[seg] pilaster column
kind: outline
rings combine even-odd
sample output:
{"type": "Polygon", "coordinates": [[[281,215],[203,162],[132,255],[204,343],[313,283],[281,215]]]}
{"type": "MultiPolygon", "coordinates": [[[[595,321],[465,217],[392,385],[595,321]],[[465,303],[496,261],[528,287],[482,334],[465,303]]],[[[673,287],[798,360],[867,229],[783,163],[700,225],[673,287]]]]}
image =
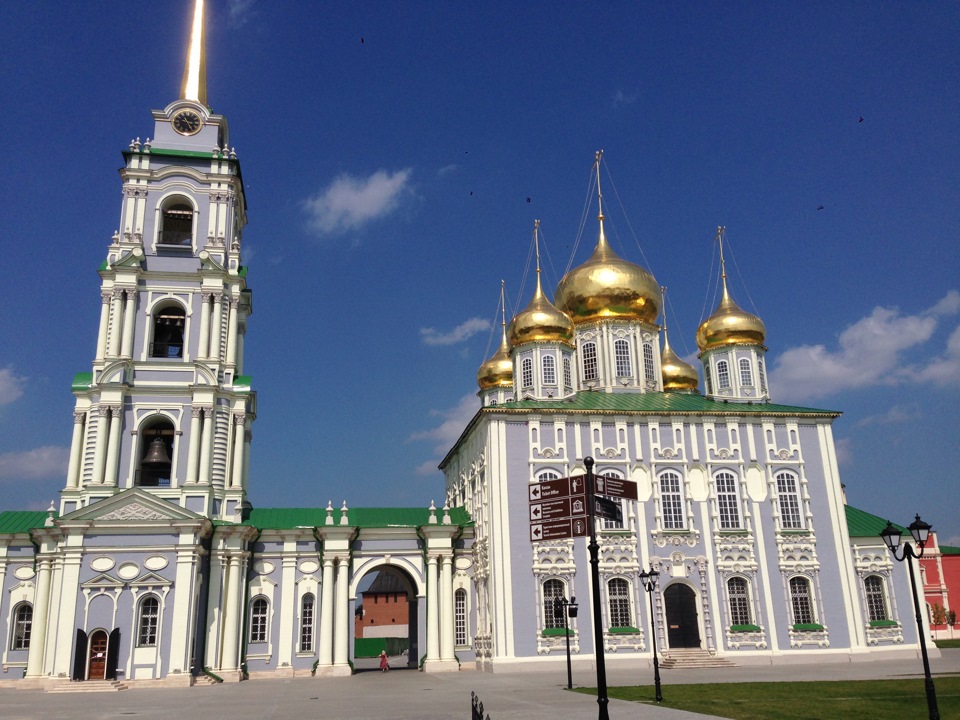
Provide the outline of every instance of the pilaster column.
{"type": "Polygon", "coordinates": [[[201,297],[200,320],[199,340],[198,359],[206,359],[209,355],[210,327],[210,304],[211,292],[202,292],[201,297]]]}
{"type": "Polygon", "coordinates": [[[233,488],[241,488],[243,484],[244,456],[244,450],[246,430],[245,423],[246,415],[243,413],[238,413],[234,415],[234,432],[233,463],[229,486],[233,488]]]}
{"type": "Polygon", "coordinates": [[[105,355],[109,330],[110,314],[110,301],[111,297],[109,293],[105,292],[101,294],[101,306],[99,330],[96,351],[96,360],[102,360],[105,355]]]}
{"type": "Polygon", "coordinates": [[[110,406],[108,410],[111,415],[109,437],[105,460],[105,467],[104,484],[116,487],[117,483],[120,441],[122,425],[122,406],[110,406]]]}
{"type": "Polygon", "coordinates": [[[330,666],[333,662],[334,597],[334,561],[330,558],[325,558],[323,564],[321,595],[320,620],[319,651],[318,655],[319,661],[319,666],[330,666]]]}
{"type": "Polygon", "coordinates": [[[214,416],[214,407],[204,409],[204,418],[202,428],[200,447],[199,476],[199,482],[203,485],[209,485],[211,478],[211,465],[213,438],[214,416]]]}
{"type": "Polygon", "coordinates": [[[220,360],[222,312],[222,296],[219,292],[213,295],[213,315],[212,330],[208,355],[212,359],[220,360]]]}
{"type": "Polygon", "coordinates": [[[132,358],[134,334],[134,323],[136,315],[136,309],[138,293],[136,289],[128,289],[126,292],[126,304],[124,312],[123,333],[121,347],[121,356],[125,358],[132,358]]]}
{"type": "Polygon", "coordinates": [[[242,484],[243,489],[246,490],[248,486],[250,461],[250,448],[252,440],[252,430],[247,428],[244,433],[243,455],[242,484]]]}
{"type": "Polygon", "coordinates": [[[448,661],[455,661],[454,640],[454,616],[452,578],[452,568],[453,560],[452,555],[444,555],[442,561],[440,583],[440,600],[441,606],[440,619],[441,623],[440,634],[440,651],[441,660],[448,661]]]}
{"type": "Polygon", "coordinates": [[[238,314],[239,298],[231,298],[229,302],[228,332],[227,341],[227,356],[226,361],[228,365],[235,365],[236,361],[238,322],[238,314]]]}
{"type": "Polygon", "coordinates": [[[223,651],[221,659],[221,669],[232,670],[239,667],[239,656],[238,651],[240,612],[242,598],[238,587],[240,557],[231,554],[228,558],[226,586],[224,593],[224,608],[223,651]]]}
{"type": "Polygon", "coordinates": [[[85,424],[87,412],[74,412],[74,426],[72,436],[67,476],[67,488],[76,488],[79,486],[80,464],[82,455],[85,424]]]}
{"type": "Polygon", "coordinates": [[[119,353],[122,328],[123,298],[125,290],[117,288],[113,290],[112,299],[110,328],[109,349],[109,357],[117,357],[119,353]]]}
{"type": "Polygon", "coordinates": [[[339,558],[337,568],[336,601],[335,621],[337,626],[334,631],[334,665],[348,665],[348,650],[349,628],[352,619],[349,612],[348,558],[339,558]]]}
{"type": "Polygon", "coordinates": [[[105,460],[109,427],[109,407],[101,404],[98,408],[97,431],[95,442],[95,446],[93,467],[91,483],[102,483],[104,475],[105,460]]]}
{"type": "Polygon", "coordinates": [[[51,558],[38,557],[37,586],[33,611],[33,619],[27,665],[27,677],[39,677],[43,675],[44,654],[46,645],[47,623],[50,599],[51,577],[51,558]]]}
{"type": "Polygon", "coordinates": [[[201,438],[201,429],[203,422],[203,412],[202,408],[196,407],[191,407],[191,424],[187,438],[188,446],[188,453],[186,479],[186,484],[195,484],[198,479],[198,467],[201,438]]]}
{"type": "Polygon", "coordinates": [[[439,615],[437,565],[437,556],[428,556],[427,561],[427,625],[426,629],[427,649],[426,662],[438,660],[440,655],[439,650],[439,615]]]}

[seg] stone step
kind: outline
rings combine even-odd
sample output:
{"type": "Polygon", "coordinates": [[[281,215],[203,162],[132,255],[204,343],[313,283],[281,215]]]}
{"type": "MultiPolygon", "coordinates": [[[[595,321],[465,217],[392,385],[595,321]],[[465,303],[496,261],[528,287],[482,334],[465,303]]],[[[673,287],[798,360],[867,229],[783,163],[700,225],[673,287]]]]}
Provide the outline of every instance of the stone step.
{"type": "Polygon", "coordinates": [[[720,668],[736,667],[736,664],[724,658],[720,658],[702,649],[687,649],[675,649],[665,653],[660,663],[660,668],[667,669],[720,668]]]}
{"type": "Polygon", "coordinates": [[[45,692],[56,693],[80,693],[103,692],[116,692],[127,690],[128,686],[118,681],[94,681],[75,682],[71,681],[58,684],[52,687],[47,688],[45,692]]]}

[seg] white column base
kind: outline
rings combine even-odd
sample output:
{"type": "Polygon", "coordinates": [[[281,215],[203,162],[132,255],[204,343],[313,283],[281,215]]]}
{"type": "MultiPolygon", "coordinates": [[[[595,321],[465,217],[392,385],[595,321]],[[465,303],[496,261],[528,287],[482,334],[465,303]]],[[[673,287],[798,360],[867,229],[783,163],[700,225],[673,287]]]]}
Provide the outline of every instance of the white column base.
{"type": "Polygon", "coordinates": [[[432,673],[451,672],[457,672],[460,668],[459,663],[455,660],[429,660],[424,663],[423,668],[424,672],[432,673]]]}
{"type": "Polygon", "coordinates": [[[354,673],[349,665],[333,665],[329,666],[318,666],[315,675],[317,677],[339,677],[350,676],[354,673]]]}

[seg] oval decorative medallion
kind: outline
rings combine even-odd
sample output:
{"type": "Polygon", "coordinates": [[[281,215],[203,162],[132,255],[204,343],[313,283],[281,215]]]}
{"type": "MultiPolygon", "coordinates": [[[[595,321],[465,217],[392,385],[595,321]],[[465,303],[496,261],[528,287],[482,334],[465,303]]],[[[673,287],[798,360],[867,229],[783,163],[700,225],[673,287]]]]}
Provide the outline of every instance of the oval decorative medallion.
{"type": "Polygon", "coordinates": [[[472,559],[468,557],[458,557],[455,562],[455,566],[457,570],[466,570],[470,568],[473,564],[472,559]]]}
{"type": "Polygon", "coordinates": [[[166,567],[168,564],[167,558],[159,555],[155,555],[147,558],[144,562],[144,567],[150,570],[160,570],[166,567]]]}
{"type": "Polygon", "coordinates": [[[21,580],[28,580],[34,577],[36,573],[30,565],[18,565],[13,572],[15,577],[21,580]]]}
{"type": "Polygon", "coordinates": [[[267,575],[273,572],[274,566],[271,562],[262,560],[257,560],[253,565],[253,571],[258,574],[267,575]]]}
{"type": "Polygon", "coordinates": [[[136,563],[128,562],[120,565],[117,571],[118,576],[123,579],[128,580],[136,578],[139,574],[139,568],[136,563]]]}
{"type": "Polygon", "coordinates": [[[299,570],[303,573],[308,574],[316,572],[319,568],[319,563],[313,560],[303,560],[299,566],[299,570]]]}
{"type": "Polygon", "coordinates": [[[90,564],[90,568],[98,572],[104,572],[108,571],[114,567],[116,561],[112,558],[107,556],[100,556],[93,559],[90,564]]]}

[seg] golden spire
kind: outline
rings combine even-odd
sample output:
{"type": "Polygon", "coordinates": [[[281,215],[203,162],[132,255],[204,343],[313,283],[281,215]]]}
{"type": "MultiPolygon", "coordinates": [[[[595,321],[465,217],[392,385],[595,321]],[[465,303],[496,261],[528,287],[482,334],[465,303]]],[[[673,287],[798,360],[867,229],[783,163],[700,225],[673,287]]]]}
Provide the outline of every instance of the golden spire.
{"type": "Polygon", "coordinates": [[[513,387],[513,364],[510,354],[510,350],[507,338],[505,315],[505,282],[501,279],[501,291],[500,295],[502,335],[500,347],[489,359],[482,364],[477,373],[478,384],[482,390],[497,387],[513,387]]]}
{"type": "Polygon", "coordinates": [[[681,359],[672,349],[669,344],[665,301],[666,287],[661,285],[660,289],[664,343],[661,355],[661,372],[663,383],[663,390],[668,391],[678,391],[697,392],[699,376],[695,368],[681,359]]]}
{"type": "Polygon", "coordinates": [[[713,347],[731,344],[750,344],[763,345],[765,340],[765,326],[760,318],[741,309],[729,295],[723,250],[723,237],[726,227],[718,226],[715,240],[719,241],[722,285],[723,291],[721,301],[713,314],[698,327],[696,339],[700,351],[713,347]]]}
{"type": "Polygon", "coordinates": [[[189,47],[184,72],[180,98],[186,100],[193,100],[207,106],[205,55],[203,29],[203,16],[204,12],[203,0],[195,0],[195,6],[189,47]]]}
{"type": "Polygon", "coordinates": [[[572,320],[560,310],[543,294],[540,275],[539,234],[539,220],[535,220],[534,233],[537,278],[535,294],[528,306],[514,317],[510,325],[509,334],[509,341],[512,347],[528,342],[560,342],[573,346],[574,327],[572,320]]]}

